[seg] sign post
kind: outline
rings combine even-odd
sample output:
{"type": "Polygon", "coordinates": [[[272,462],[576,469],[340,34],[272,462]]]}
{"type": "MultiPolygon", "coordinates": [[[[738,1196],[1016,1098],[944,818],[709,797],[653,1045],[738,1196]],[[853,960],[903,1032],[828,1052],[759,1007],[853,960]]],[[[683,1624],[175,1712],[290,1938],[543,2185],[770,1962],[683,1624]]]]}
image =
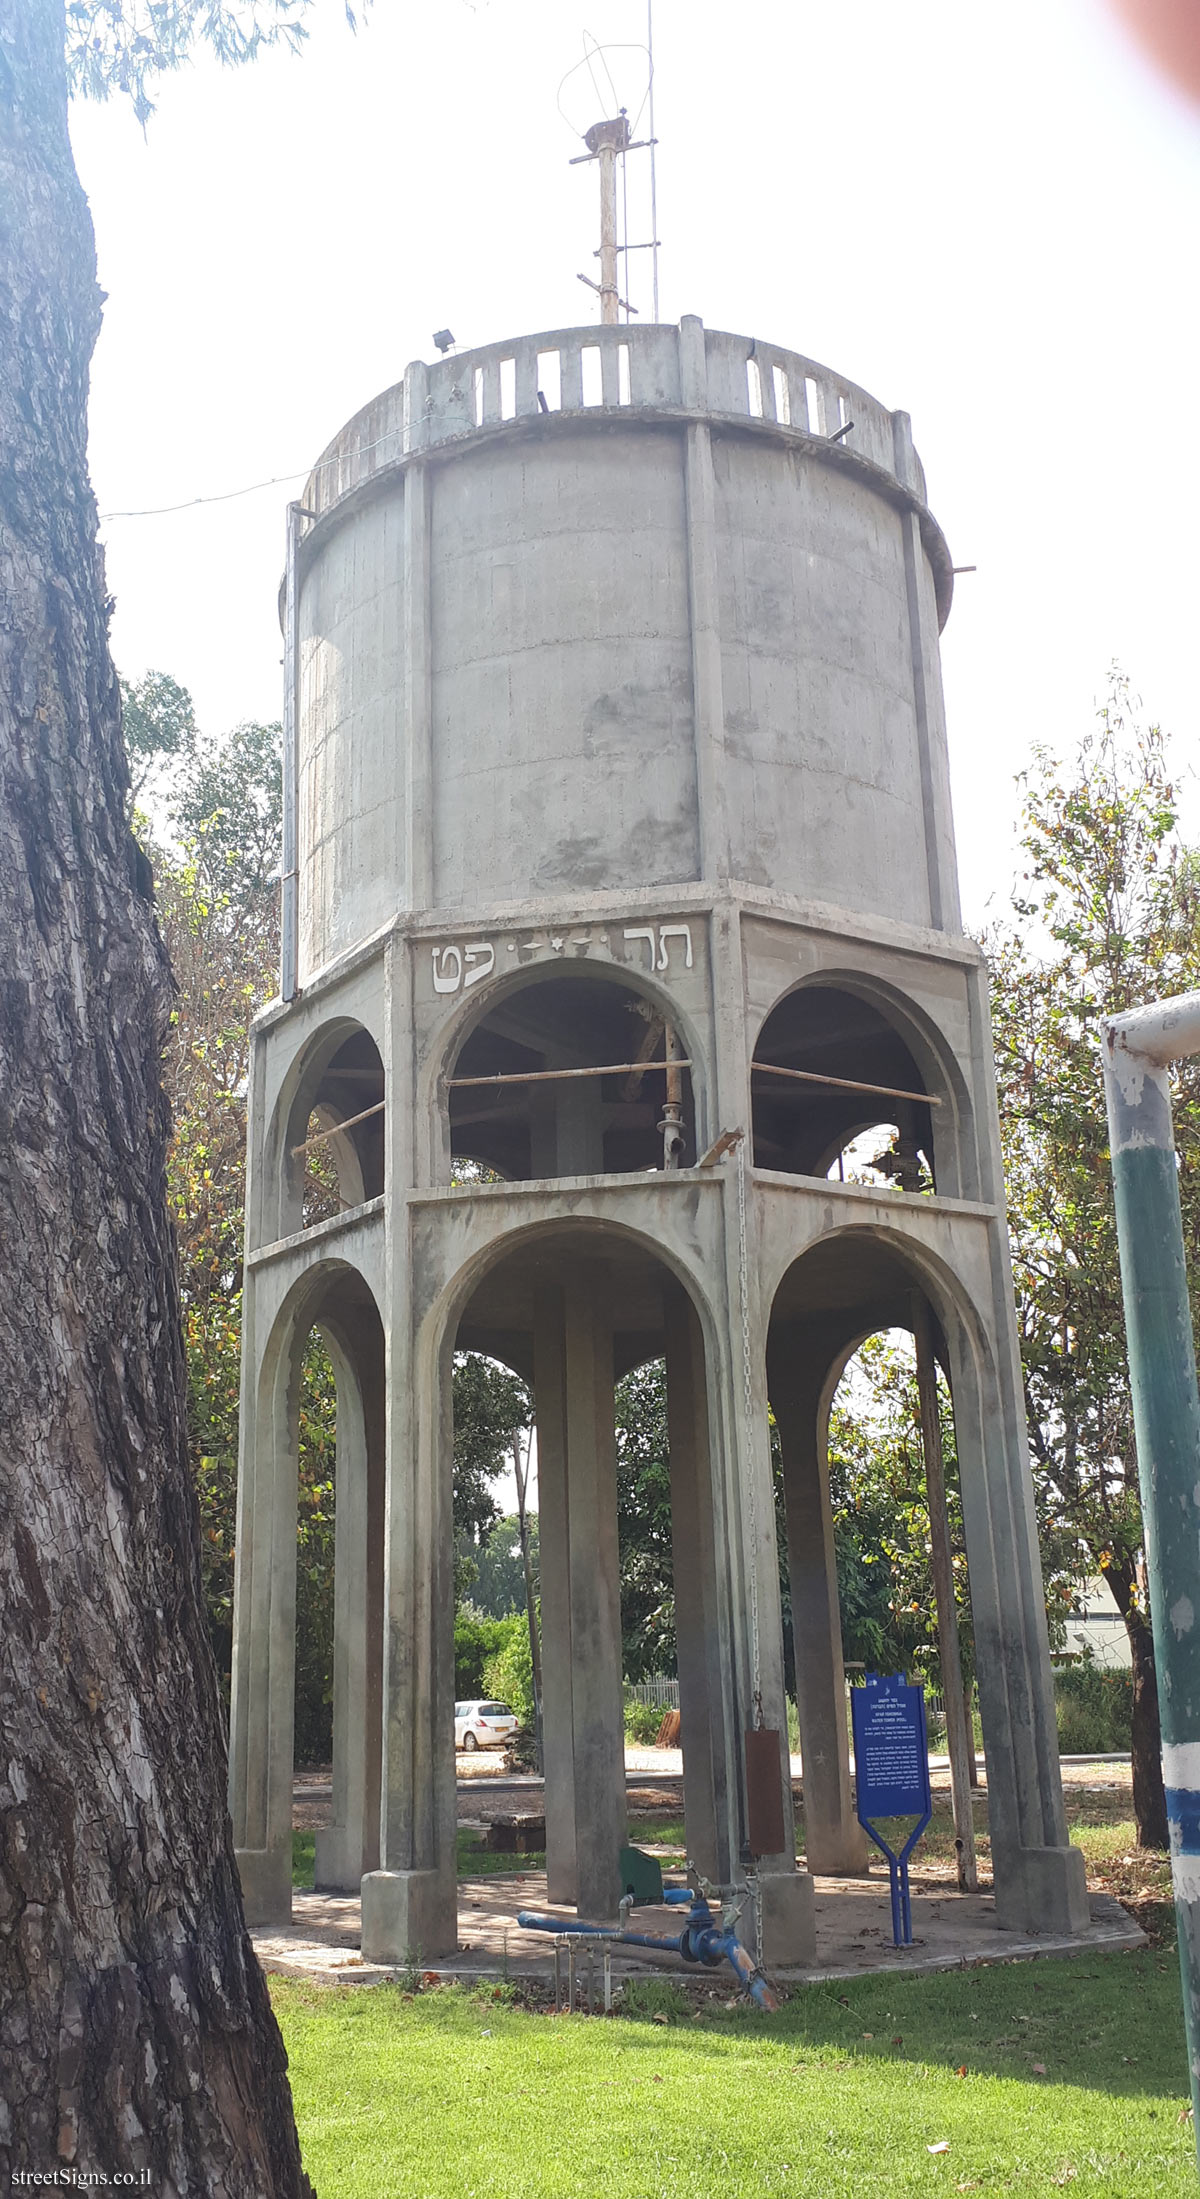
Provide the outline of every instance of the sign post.
{"type": "Polygon", "coordinates": [[[867,1673],[864,1686],[850,1692],[856,1779],[856,1814],[867,1833],[884,1854],[889,1864],[894,1944],[902,1947],[913,1943],[907,1860],[932,1815],[924,1691],[920,1685],[908,1683],[903,1675],[888,1677],[867,1673]],[[897,1852],[878,1829],[878,1819],[916,1817],[917,1823],[897,1852]]]}

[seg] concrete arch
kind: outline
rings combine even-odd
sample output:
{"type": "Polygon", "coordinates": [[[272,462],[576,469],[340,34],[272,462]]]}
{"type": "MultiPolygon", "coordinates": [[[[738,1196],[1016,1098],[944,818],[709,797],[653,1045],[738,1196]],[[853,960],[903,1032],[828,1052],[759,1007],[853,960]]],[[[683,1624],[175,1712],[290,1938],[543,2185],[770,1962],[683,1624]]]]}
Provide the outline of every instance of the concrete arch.
{"type": "MultiPolygon", "coordinates": [[[[989,1774],[989,1809],[998,1905],[1007,1914],[1037,1915],[1041,1904],[1082,1917],[1082,1875],[1067,1846],[1056,1760],[1045,1613],[1015,1349],[1009,1332],[999,1334],[960,1271],[898,1216],[896,1223],[829,1228],[783,1265],[769,1296],[768,1385],[783,1443],[794,1625],[799,1612],[805,1641],[797,1640],[797,1672],[808,1675],[800,1722],[811,1754],[834,1750],[844,1723],[840,1636],[826,1450],[828,1407],[837,1378],[862,1336],[888,1326],[911,1326],[905,1295],[919,1292],[932,1311],[953,1399],[961,1500],[976,1646],[976,1670],[989,1774]],[[857,1247],[865,1254],[856,1295],[853,1267],[820,1273],[822,1260],[857,1247]],[[788,1279],[814,1267],[812,1294],[787,1296],[788,1279]],[[882,1273],[871,1274],[870,1250],[880,1253],[882,1273]]],[[[837,1757],[818,1814],[833,1848],[853,1838],[848,1764],[837,1757]]]]}
{"type": "Polygon", "coordinates": [[[767,1025],[784,1003],[804,992],[822,991],[847,993],[872,1008],[893,1029],[912,1055],[933,1105],[931,1112],[939,1165],[939,1190],[950,1196],[979,1198],[979,1167],[975,1134],[975,1113],[970,1082],[957,1053],[935,1018],[903,988],[880,978],[875,972],[845,961],[802,974],[796,981],[782,988],[759,1019],[752,1033],[751,1061],[757,1056],[767,1025]],[[937,1134],[950,1127],[950,1137],[937,1134]]]}
{"type": "Polygon", "coordinates": [[[421,1323],[421,1334],[435,1337],[434,1352],[443,1353],[456,1331],[472,1294],[487,1274],[524,1247],[573,1235],[588,1236],[630,1246],[660,1265],[685,1289],[705,1330],[706,1342],[714,1351],[718,1342],[716,1314],[699,1269],[691,1267],[675,1250],[645,1231],[625,1223],[582,1215],[547,1218],[510,1231],[473,1253],[443,1287],[426,1312],[421,1323]]]}
{"type": "Polygon", "coordinates": [[[791,1272],[832,1244],[871,1243],[912,1271],[915,1282],[924,1290],[945,1336],[954,1322],[960,1322],[969,1338],[981,1372],[995,1366],[986,1315],[953,1265],[930,1247],[923,1232],[924,1208],[906,1210],[898,1205],[896,1219],[886,1222],[834,1221],[800,1249],[778,1258],[774,1270],[762,1274],[762,1298],[769,1328],[783,1283],[791,1272]]]}
{"type": "Polygon", "coordinates": [[[694,1119],[697,1154],[703,1150],[708,1134],[708,1078],[705,1049],[695,1019],[656,978],[635,967],[579,957],[529,966],[490,977],[471,993],[457,1001],[420,1071],[417,1108],[440,1125],[440,1156],[435,1153],[434,1175],[444,1176],[448,1170],[452,1136],[446,1082],[454,1074],[465,1046],[497,1010],[542,986],[572,982],[633,996],[650,1004],[677,1033],[691,1068],[684,1073],[694,1119]]]}
{"type": "Polygon", "coordinates": [[[287,1919],[291,1904],[291,1797],[294,1739],[297,1585],[298,1412],[302,1355],[312,1329],[321,1329],[333,1364],[337,1402],[333,1683],[334,1823],[318,1840],[317,1884],[352,1890],[378,1859],[381,1760],[382,1614],[387,1340],[379,1304],[366,1275],[351,1261],[334,1257],[318,1261],[294,1282],[274,1316],[245,1399],[241,1453],[235,1598],[237,1611],[230,1744],[230,1799],[248,1908],[262,1919],[287,1919]]]}
{"type": "MultiPolygon", "coordinates": [[[[364,1082],[364,1105],[386,1097],[387,1081],[379,1036],[359,1016],[335,1015],[319,1027],[298,1050],[282,1082],[264,1141],[266,1228],[268,1241],[294,1234],[303,1227],[304,1167],[293,1151],[304,1139],[311,1116],[316,1113],[322,1130],[336,1131],[338,1123],[361,1113],[344,1082],[347,1070],[339,1078],[338,1059],[357,1043],[366,1065],[352,1072],[364,1082]],[[378,1073],[373,1081],[366,1080],[367,1069],[378,1073]]],[[[337,1173],[339,1194],[345,1207],[354,1207],[383,1189],[383,1115],[374,1115],[343,1133],[326,1139],[326,1149],[337,1173]]]]}
{"type": "Polygon", "coordinates": [[[256,1388],[259,1398],[265,1398],[279,1378],[285,1357],[298,1337],[302,1341],[314,1326],[323,1326],[339,1286],[364,1294],[383,1330],[383,1313],[370,1280],[359,1264],[336,1255],[319,1258],[293,1283],[277,1309],[259,1359],[256,1388]]]}
{"type": "Polygon", "coordinates": [[[927,1064],[933,1077],[932,1089],[969,1100],[968,1086],[955,1051],[934,1017],[902,987],[880,978],[874,970],[844,961],[803,972],[797,979],[781,988],[758,1018],[756,1026],[749,1033],[752,1056],[757,1050],[765,1026],[785,1000],[801,991],[817,989],[840,990],[854,994],[875,1007],[898,1028],[910,1045],[924,1072],[927,1064]]]}
{"type": "Polygon", "coordinates": [[[712,1876],[733,1875],[743,1831],[732,1751],[736,1724],[729,1644],[730,1563],[722,1399],[726,1386],[718,1324],[701,1274],[643,1230],[589,1216],[563,1216],[511,1232],[475,1254],[450,1278],[425,1317],[418,1344],[417,1391],[439,1401],[427,1434],[434,1509],[447,1518],[453,1441],[449,1404],[451,1360],[475,1301],[495,1276],[497,1298],[514,1307],[524,1346],[505,1352],[472,1336],[473,1348],[492,1350],[532,1383],[538,1431],[548,1868],[552,1899],[577,1901],[583,1913],[606,1914],[619,1890],[613,1878],[624,1804],[620,1600],[613,1388],[630,1362],[619,1355],[624,1323],[652,1321],[653,1350],[666,1359],[674,1571],[689,1850],[712,1876]]]}

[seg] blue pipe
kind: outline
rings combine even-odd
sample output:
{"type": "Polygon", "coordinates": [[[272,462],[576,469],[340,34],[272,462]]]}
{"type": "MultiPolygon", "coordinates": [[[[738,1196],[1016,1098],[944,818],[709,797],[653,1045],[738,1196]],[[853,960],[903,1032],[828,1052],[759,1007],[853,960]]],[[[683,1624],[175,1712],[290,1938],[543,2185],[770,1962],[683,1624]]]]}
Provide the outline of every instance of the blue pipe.
{"type": "Polygon", "coordinates": [[[780,2006],[769,1984],[733,1930],[717,1926],[706,1898],[685,1888],[672,1888],[665,1891],[666,1901],[679,1906],[684,1900],[691,1904],[683,1932],[677,1936],[657,1935],[607,1927],[523,1910],[518,1913],[517,1923],[522,1929],[552,1932],[557,1935],[599,1938],[612,1943],[647,1947],[680,1955],[684,1960],[715,1968],[727,1959],[740,1983],[760,2007],[771,2013],[780,2006]]]}

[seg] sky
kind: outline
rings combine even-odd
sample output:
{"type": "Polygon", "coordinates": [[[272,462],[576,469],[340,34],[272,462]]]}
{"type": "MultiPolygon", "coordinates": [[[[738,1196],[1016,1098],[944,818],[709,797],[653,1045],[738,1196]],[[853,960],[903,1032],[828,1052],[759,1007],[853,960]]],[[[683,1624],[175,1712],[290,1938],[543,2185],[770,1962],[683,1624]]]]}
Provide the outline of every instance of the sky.
{"type": "MultiPolygon", "coordinates": [[[[654,22],[661,319],[684,314],[814,356],[911,415],[935,513],[963,566],[942,648],[965,919],[976,928],[1002,911],[1014,870],[1015,777],[1037,741],[1067,751],[1087,731],[1116,662],[1190,775],[1200,722],[1195,555],[1200,439],[1194,419],[1199,309],[1196,270],[1200,112],[1159,82],[1100,0],[859,0],[853,10],[774,0],[743,10],[689,0],[656,0],[654,22]]],[[[462,347],[597,317],[578,272],[594,273],[596,170],[568,165],[599,107],[585,76],[562,81],[581,59],[585,32],[604,44],[620,96],[635,115],[645,90],[645,0],[379,0],[355,36],[336,0],[313,0],[307,49],[232,72],[207,59],[161,83],[146,135],[120,103],[73,109],[75,156],[92,205],[106,309],[93,375],[90,457],[102,515],[184,503],[170,516],[103,518],[118,667],[129,678],[164,668],[192,689],[207,736],[280,712],[279,578],[286,497],[339,426],[450,325],[462,347]]],[[[632,184],[631,234],[648,234],[644,155],[632,184]]],[[[631,296],[650,318],[649,254],[631,259],[631,296]]],[[[1185,814],[1200,834],[1200,781],[1188,776],[1185,814]]]]}

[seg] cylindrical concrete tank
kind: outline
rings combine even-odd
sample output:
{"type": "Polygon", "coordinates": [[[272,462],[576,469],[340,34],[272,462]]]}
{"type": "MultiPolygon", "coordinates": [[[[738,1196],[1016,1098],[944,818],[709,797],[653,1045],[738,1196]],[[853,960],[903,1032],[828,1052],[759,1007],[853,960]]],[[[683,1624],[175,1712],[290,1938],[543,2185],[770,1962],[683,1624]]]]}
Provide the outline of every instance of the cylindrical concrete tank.
{"type": "Polygon", "coordinates": [[[329,448],[306,485],[297,574],[297,743],[300,982],[407,910],[473,913],[555,894],[729,879],[761,891],[956,931],[957,912],[937,638],[953,587],[944,540],[930,516],[906,418],[806,358],[685,320],[678,327],[587,329],[538,335],[420,366],[358,415],[329,448]]]}

